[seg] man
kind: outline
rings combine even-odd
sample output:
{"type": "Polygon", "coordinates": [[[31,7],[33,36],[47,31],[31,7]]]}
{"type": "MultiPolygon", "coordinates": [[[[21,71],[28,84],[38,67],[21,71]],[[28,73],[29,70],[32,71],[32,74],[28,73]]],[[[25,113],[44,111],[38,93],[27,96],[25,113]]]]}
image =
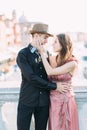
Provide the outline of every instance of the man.
{"type": "MultiPolygon", "coordinates": [[[[57,89],[57,84],[52,82],[48,81],[47,75],[41,60],[41,57],[36,48],[39,38],[42,44],[46,44],[47,43],[47,39],[49,36],[53,36],[49,33],[48,32],[48,25],[44,24],[35,24],[30,32],[32,35],[32,43],[29,44],[28,47],[26,47],[19,52],[17,58],[17,63],[21,71],[22,79],[22,81],[20,91],[20,95],[18,104],[17,121],[17,130],[30,130],[30,126],[31,122],[32,114],[34,114],[35,124],[35,130],[46,130],[47,122],[49,114],[49,91],[52,90],[57,89]]],[[[62,85],[58,85],[58,90],[61,91],[67,91],[64,89],[64,85],[63,84],[61,88],[60,86],[62,85]]]]}

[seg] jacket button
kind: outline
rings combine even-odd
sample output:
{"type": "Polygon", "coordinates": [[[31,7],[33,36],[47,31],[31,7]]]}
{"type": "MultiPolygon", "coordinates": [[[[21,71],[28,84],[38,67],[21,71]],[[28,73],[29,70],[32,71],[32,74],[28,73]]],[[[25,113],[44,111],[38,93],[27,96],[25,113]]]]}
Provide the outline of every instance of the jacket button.
{"type": "Polygon", "coordinates": [[[42,92],[39,93],[42,94],[42,92]]]}

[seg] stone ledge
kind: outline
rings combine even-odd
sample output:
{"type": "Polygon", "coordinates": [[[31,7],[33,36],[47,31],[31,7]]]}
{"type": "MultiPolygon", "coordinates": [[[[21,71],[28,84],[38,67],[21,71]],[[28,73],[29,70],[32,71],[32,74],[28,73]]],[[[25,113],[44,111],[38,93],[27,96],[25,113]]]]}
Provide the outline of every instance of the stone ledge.
{"type": "MultiPolygon", "coordinates": [[[[20,88],[19,87],[17,88],[0,88],[0,101],[17,101],[19,97],[19,92],[20,88]]],[[[76,100],[80,102],[81,101],[82,102],[86,102],[87,100],[87,87],[77,87],[74,89],[75,95],[76,100]]]]}

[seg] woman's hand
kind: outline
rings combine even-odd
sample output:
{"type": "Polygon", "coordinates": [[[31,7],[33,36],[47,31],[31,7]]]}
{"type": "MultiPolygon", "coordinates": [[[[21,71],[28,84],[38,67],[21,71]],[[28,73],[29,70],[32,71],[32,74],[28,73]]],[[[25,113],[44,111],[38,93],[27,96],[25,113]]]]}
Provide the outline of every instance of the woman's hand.
{"type": "Polygon", "coordinates": [[[43,45],[41,45],[41,44],[38,40],[36,46],[36,47],[40,53],[46,52],[45,51],[43,45]]]}

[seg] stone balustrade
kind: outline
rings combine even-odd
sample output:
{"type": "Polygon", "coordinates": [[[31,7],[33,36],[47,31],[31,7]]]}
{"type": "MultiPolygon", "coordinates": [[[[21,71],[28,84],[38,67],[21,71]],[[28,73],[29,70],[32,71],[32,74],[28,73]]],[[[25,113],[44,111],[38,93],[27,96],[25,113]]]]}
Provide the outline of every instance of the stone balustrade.
{"type": "MultiPolygon", "coordinates": [[[[6,119],[3,120],[3,113],[2,109],[5,104],[10,102],[11,103],[16,103],[16,107],[17,109],[17,104],[19,96],[19,88],[0,88],[0,130],[16,130],[16,126],[12,128],[9,128],[12,126],[8,126],[8,128],[6,124],[6,119]]],[[[75,91],[75,96],[78,108],[79,120],[80,130],[87,130],[87,87],[83,86],[81,87],[76,87],[74,91],[75,91]]],[[[8,116],[10,116],[15,117],[13,116],[12,115],[16,113],[16,112],[15,112],[10,114],[13,114],[8,116]]],[[[13,120],[13,124],[15,122],[14,120],[16,119],[11,119],[9,120],[13,120]]],[[[9,113],[10,111],[10,106],[8,107],[9,109],[9,113]]],[[[9,124],[11,123],[10,121],[9,124]]],[[[31,129],[33,130],[32,127],[31,129]]],[[[14,110],[16,111],[16,109],[14,110]]],[[[16,117],[16,115],[14,116],[16,117]]]]}
{"type": "Polygon", "coordinates": [[[76,96],[76,100],[78,107],[79,121],[79,125],[80,129],[78,130],[87,130],[87,87],[83,86],[81,87],[77,87],[79,88],[75,89],[76,96]]]}
{"type": "MultiPolygon", "coordinates": [[[[17,103],[19,95],[19,88],[0,88],[0,130],[8,130],[5,122],[3,119],[2,114],[3,116],[2,109],[5,103],[9,102],[13,103],[17,103]]],[[[16,130],[14,128],[14,125],[12,130],[16,130]]],[[[9,106],[8,109],[9,107],[9,112],[11,110],[9,106]]],[[[10,119],[14,121],[13,122],[15,121],[12,119],[10,119]]],[[[14,113],[13,113],[11,114],[16,114],[14,113]]],[[[11,130],[10,128],[9,130],[11,130]]]]}

